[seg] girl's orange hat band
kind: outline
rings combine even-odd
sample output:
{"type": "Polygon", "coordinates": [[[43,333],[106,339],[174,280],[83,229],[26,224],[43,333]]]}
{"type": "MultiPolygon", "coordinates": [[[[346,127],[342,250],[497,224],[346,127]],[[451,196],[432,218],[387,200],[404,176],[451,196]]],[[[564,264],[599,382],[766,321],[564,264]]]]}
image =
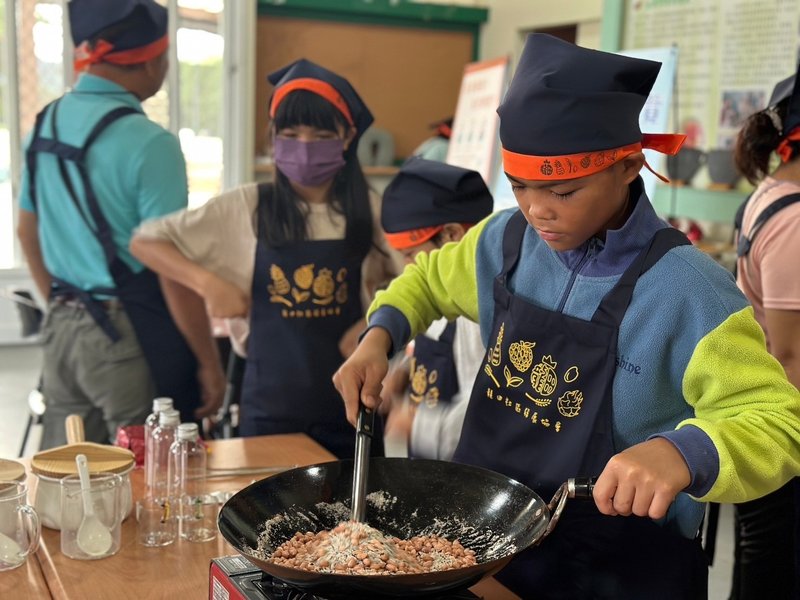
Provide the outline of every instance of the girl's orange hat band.
{"type": "Polygon", "coordinates": [[[783,163],[789,162],[793,155],[793,151],[791,142],[796,141],[800,141],[800,127],[793,130],[781,141],[776,150],[783,163]]]}
{"type": "Polygon", "coordinates": [[[120,65],[129,65],[142,63],[157,57],[167,50],[169,43],[168,34],[149,44],[136,48],[114,52],[114,45],[104,40],[99,40],[92,49],[86,40],[76,48],[74,54],[74,71],[79,72],[83,71],[91,65],[103,62],[120,65]]]}
{"type": "Polygon", "coordinates": [[[287,82],[277,88],[274,92],[270,106],[269,116],[273,119],[280,103],[288,93],[297,90],[304,90],[312,92],[322,97],[332,103],[345,117],[347,121],[351,126],[355,126],[348,104],[337,90],[330,84],[322,80],[311,78],[298,78],[287,82]]]}
{"type": "MultiPolygon", "coordinates": [[[[665,154],[675,155],[687,137],[682,134],[643,134],[642,141],[613,149],[554,156],[538,156],[521,154],[502,149],[502,154],[504,170],[508,175],[521,179],[540,181],[574,179],[598,173],[631,154],[647,149],[652,149],[665,154]]],[[[656,176],[665,181],[666,179],[654,172],[656,176]]],[[[653,170],[645,163],[648,169],[653,170]]]]}

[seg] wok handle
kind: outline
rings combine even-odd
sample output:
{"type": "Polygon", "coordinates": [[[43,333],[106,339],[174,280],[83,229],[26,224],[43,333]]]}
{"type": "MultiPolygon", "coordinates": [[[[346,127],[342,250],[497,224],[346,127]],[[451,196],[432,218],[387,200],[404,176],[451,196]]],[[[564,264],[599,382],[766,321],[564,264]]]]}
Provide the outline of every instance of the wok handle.
{"type": "Polygon", "coordinates": [[[357,435],[365,435],[372,438],[374,433],[375,417],[375,411],[366,407],[364,404],[360,404],[357,422],[357,435]]]}
{"type": "Polygon", "coordinates": [[[598,478],[596,477],[587,477],[583,478],[572,478],[567,481],[568,489],[568,494],[569,498],[591,499],[593,494],[594,487],[598,478]]]}

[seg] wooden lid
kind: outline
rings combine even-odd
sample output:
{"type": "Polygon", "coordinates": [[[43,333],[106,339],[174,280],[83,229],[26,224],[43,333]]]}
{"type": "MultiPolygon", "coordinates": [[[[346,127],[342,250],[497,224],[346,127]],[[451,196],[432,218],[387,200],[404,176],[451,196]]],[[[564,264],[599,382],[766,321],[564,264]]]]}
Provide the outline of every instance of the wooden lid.
{"type": "Polygon", "coordinates": [[[15,461],[4,459],[0,459],[0,480],[7,481],[21,481],[25,479],[26,474],[24,465],[15,461]]]}
{"type": "Polygon", "coordinates": [[[31,469],[35,474],[57,478],[78,473],[75,458],[79,454],[86,455],[90,473],[122,473],[127,471],[134,465],[135,459],[133,452],[123,448],[89,442],[83,442],[58,447],[40,452],[31,458],[31,469]]]}

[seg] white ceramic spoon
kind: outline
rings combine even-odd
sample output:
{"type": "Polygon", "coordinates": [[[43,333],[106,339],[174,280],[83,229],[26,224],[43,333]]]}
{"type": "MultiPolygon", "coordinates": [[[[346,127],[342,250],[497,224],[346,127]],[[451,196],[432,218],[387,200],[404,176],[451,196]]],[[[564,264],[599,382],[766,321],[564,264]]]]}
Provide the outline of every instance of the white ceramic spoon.
{"type": "Polygon", "coordinates": [[[76,460],[80,480],[84,511],[83,517],[77,532],[77,546],[85,553],[91,556],[101,556],[108,553],[113,543],[110,531],[98,518],[95,514],[91,496],[91,486],[86,456],[78,453],[76,460]]]}
{"type": "Polygon", "coordinates": [[[24,559],[22,549],[14,539],[4,534],[0,533],[0,563],[4,563],[8,565],[14,565],[18,564],[24,559]]]}

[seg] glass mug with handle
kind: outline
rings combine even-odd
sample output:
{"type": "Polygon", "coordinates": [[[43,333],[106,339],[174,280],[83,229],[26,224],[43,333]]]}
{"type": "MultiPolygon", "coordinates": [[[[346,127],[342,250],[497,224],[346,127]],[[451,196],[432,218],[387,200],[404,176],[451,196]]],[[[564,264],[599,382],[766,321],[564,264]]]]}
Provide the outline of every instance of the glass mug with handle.
{"type": "Polygon", "coordinates": [[[24,564],[28,556],[37,550],[39,544],[41,529],[39,518],[34,508],[27,504],[27,488],[25,484],[17,481],[0,481],[0,572],[14,569],[24,564]]]}

